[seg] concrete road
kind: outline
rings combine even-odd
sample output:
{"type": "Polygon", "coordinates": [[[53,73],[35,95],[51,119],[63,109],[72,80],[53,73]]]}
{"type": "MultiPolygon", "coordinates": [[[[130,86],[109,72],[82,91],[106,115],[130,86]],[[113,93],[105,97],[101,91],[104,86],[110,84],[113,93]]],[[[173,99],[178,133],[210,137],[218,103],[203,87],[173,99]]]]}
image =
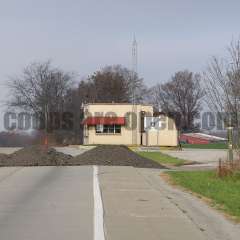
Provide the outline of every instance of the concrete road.
{"type": "Polygon", "coordinates": [[[129,167],[109,167],[76,166],[72,167],[38,167],[0,168],[0,240],[73,240],[77,239],[90,240],[147,240],[184,240],[188,239],[201,240],[238,240],[240,235],[240,226],[225,219],[225,217],[209,207],[204,203],[190,195],[175,189],[165,183],[159,176],[162,170],[140,169],[129,167]]]}
{"type": "Polygon", "coordinates": [[[235,240],[239,239],[240,233],[240,225],[232,223],[226,219],[223,215],[212,209],[200,200],[187,193],[178,190],[165,183],[160,177],[161,170],[141,169],[122,167],[100,167],[100,184],[102,192],[104,207],[104,218],[106,239],[117,240],[147,240],[235,240]]]}
{"type": "Polygon", "coordinates": [[[24,168],[0,168],[0,240],[70,240],[81,239],[88,240],[93,239],[93,202],[92,167],[28,167],[24,168]]]}

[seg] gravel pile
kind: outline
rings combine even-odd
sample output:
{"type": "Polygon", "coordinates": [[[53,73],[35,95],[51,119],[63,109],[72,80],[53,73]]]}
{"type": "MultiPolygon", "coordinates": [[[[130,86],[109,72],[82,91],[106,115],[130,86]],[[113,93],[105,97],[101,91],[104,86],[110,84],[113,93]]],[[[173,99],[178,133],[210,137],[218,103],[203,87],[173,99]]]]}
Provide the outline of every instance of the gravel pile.
{"type": "Polygon", "coordinates": [[[5,160],[3,159],[5,159],[9,156],[6,154],[2,154],[1,152],[0,157],[0,162],[3,161],[5,160]]]}
{"type": "Polygon", "coordinates": [[[128,149],[127,147],[123,146],[106,145],[102,145],[95,148],[75,157],[76,158],[72,159],[81,165],[99,165],[120,166],[131,166],[141,168],[166,168],[156,162],[149,159],[147,159],[128,149]]]}
{"type": "Polygon", "coordinates": [[[47,149],[46,147],[38,145],[33,145],[35,146],[29,146],[19,150],[14,153],[9,155],[1,154],[0,157],[0,166],[48,166],[63,165],[67,165],[69,160],[73,158],[72,157],[56,151],[55,149],[51,148],[47,149]]]}
{"type": "Polygon", "coordinates": [[[0,167],[7,166],[51,166],[84,165],[97,165],[120,166],[130,166],[142,168],[163,168],[165,167],[149,159],[147,159],[135,153],[124,146],[99,146],[88,151],[82,154],[75,157],[58,152],[52,148],[47,149],[46,147],[37,145],[29,146],[15,152],[15,153],[8,155],[4,154],[0,154],[0,167]]]}

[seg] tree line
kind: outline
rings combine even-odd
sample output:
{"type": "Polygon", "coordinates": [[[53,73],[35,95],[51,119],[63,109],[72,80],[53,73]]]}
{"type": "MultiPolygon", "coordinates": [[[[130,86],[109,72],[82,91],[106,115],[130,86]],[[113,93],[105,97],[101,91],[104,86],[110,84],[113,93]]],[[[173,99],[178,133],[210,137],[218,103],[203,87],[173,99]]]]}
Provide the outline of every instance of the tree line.
{"type": "Polygon", "coordinates": [[[163,83],[158,83],[154,86],[148,87],[144,79],[139,77],[138,74],[120,65],[107,66],[93,73],[83,80],[78,81],[77,74],[54,67],[50,61],[33,63],[26,67],[20,76],[14,77],[9,79],[8,84],[10,91],[10,98],[8,102],[8,107],[23,109],[40,115],[44,120],[47,130],[51,132],[51,113],[67,111],[74,113],[74,131],[77,136],[81,127],[79,123],[82,115],[80,106],[85,103],[130,103],[132,102],[153,104],[155,111],[163,112],[175,118],[179,129],[183,131],[193,131],[197,127],[194,122],[195,118],[199,116],[201,110],[204,102],[206,102],[209,108],[214,112],[223,112],[227,114],[223,116],[225,122],[233,125],[239,130],[240,119],[238,115],[240,106],[240,40],[232,41],[227,50],[228,56],[223,58],[213,57],[210,59],[206,69],[203,73],[194,73],[188,70],[178,71],[168,80],[163,83]]]}

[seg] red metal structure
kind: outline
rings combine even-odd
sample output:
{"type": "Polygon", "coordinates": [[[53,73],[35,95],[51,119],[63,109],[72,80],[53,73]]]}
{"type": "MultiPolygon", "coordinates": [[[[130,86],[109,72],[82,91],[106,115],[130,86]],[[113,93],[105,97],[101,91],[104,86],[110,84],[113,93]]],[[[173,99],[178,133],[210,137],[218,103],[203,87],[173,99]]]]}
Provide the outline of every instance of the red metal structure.
{"type": "Polygon", "coordinates": [[[181,134],[180,139],[180,141],[185,143],[192,144],[209,144],[211,142],[210,139],[203,138],[198,136],[190,136],[186,134],[181,134]]]}

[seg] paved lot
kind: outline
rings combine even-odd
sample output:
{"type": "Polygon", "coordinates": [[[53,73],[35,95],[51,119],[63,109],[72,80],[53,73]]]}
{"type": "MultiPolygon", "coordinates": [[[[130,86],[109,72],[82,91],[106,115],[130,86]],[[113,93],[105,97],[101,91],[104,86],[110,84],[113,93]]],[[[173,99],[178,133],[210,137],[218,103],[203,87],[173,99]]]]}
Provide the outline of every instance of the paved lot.
{"type": "Polygon", "coordinates": [[[161,152],[168,154],[168,155],[192,161],[195,161],[201,163],[207,163],[218,162],[219,158],[224,159],[226,159],[227,155],[227,150],[223,149],[183,149],[182,151],[176,150],[178,151],[172,150],[162,150],[161,152]]]}
{"type": "Polygon", "coordinates": [[[0,147],[0,153],[5,154],[11,154],[15,152],[16,151],[20,150],[22,148],[20,147],[0,147]]]}
{"type": "Polygon", "coordinates": [[[219,159],[225,160],[227,157],[227,150],[223,149],[183,149],[182,151],[178,150],[161,150],[161,152],[165,153],[171,156],[191,161],[194,161],[199,163],[199,165],[187,165],[181,168],[187,169],[190,169],[195,168],[193,169],[204,168],[213,168],[217,166],[218,164],[219,159]]]}
{"type": "Polygon", "coordinates": [[[140,169],[129,167],[98,167],[76,166],[72,167],[52,167],[0,168],[0,240],[43,240],[75,239],[114,240],[147,240],[184,240],[188,239],[201,240],[238,240],[240,235],[240,226],[229,222],[220,214],[189,194],[175,189],[167,185],[159,176],[162,170],[146,169],[140,169]],[[105,237],[100,235],[104,223],[105,237]],[[96,191],[101,190],[101,195],[96,191]]]}
{"type": "MultiPolygon", "coordinates": [[[[70,155],[75,156],[79,155],[85,152],[94,148],[96,146],[85,146],[78,145],[74,146],[58,147],[55,147],[56,150],[63,153],[70,155]]],[[[23,148],[19,147],[0,147],[0,153],[7,154],[11,154],[23,148]]]]}
{"type": "Polygon", "coordinates": [[[96,147],[94,146],[82,146],[78,145],[80,146],[75,145],[77,146],[73,146],[59,147],[55,147],[56,150],[65,154],[66,154],[70,155],[74,157],[83,153],[96,147]]]}

